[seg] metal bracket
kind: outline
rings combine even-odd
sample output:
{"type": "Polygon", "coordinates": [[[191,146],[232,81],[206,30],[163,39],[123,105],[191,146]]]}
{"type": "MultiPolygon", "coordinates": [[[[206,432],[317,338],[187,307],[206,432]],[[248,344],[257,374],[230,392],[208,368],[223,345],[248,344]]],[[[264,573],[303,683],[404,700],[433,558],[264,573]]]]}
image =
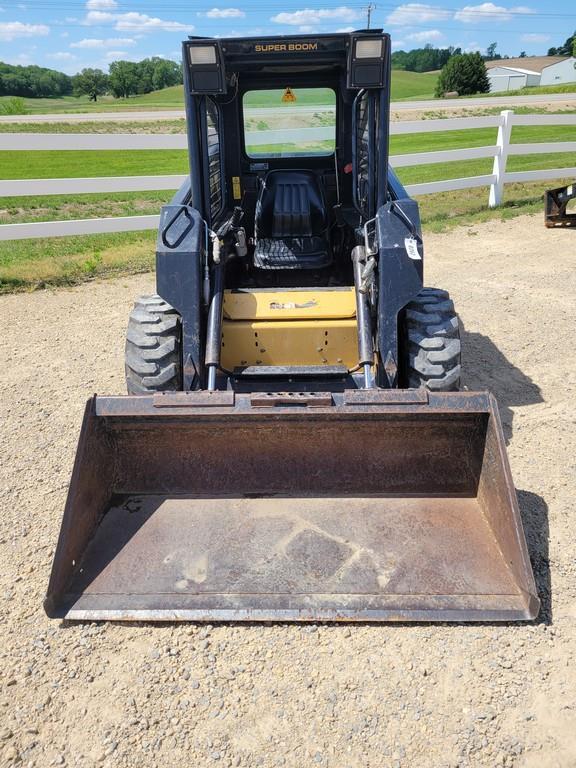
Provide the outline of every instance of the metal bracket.
{"type": "Polygon", "coordinates": [[[344,405],[396,405],[416,404],[428,405],[428,391],[422,388],[416,389],[372,389],[344,390],[344,405]]]}
{"type": "Polygon", "coordinates": [[[153,406],[158,408],[169,407],[179,408],[184,407],[233,407],[235,404],[235,393],[232,391],[204,391],[176,392],[166,392],[155,394],[153,398],[153,406]]]}
{"type": "Polygon", "coordinates": [[[304,407],[328,407],[333,405],[332,396],[330,392],[310,392],[290,391],[288,392],[271,392],[253,393],[251,397],[251,405],[254,407],[297,406],[304,407]]]}

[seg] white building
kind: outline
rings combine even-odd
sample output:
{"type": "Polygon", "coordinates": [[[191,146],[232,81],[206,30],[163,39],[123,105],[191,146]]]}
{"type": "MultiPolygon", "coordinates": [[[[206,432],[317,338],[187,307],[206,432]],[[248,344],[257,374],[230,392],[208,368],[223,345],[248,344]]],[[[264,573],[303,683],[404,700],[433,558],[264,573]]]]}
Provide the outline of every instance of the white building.
{"type": "Polygon", "coordinates": [[[562,84],[574,82],[576,91],[576,61],[575,57],[555,56],[543,56],[541,57],[525,57],[487,61],[486,66],[491,92],[502,92],[530,86],[562,84]]]}
{"type": "Polygon", "coordinates": [[[540,84],[540,73],[530,70],[517,67],[498,66],[488,69],[488,76],[490,83],[490,92],[498,92],[516,90],[528,86],[536,86],[540,84]]]}
{"type": "Polygon", "coordinates": [[[543,69],[541,74],[540,85],[556,85],[570,83],[574,83],[576,88],[576,57],[570,57],[564,60],[547,66],[543,69]]]}

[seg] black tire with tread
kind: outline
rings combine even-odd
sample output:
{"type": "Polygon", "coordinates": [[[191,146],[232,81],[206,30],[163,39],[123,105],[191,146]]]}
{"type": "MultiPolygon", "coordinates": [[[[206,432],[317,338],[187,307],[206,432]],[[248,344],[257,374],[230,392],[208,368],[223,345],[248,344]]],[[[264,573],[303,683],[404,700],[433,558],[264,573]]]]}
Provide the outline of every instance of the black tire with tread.
{"type": "Polygon", "coordinates": [[[405,336],[407,355],[406,367],[407,385],[411,388],[424,387],[433,392],[453,391],[459,389],[461,372],[461,347],[458,318],[448,292],[434,288],[423,288],[415,299],[407,305],[404,315],[405,319],[405,336]]]}
{"type": "Polygon", "coordinates": [[[129,394],[136,395],[166,391],[179,391],[182,385],[181,340],[181,320],[177,312],[158,295],[138,297],[130,314],[126,336],[125,361],[126,385],[129,394]]]}

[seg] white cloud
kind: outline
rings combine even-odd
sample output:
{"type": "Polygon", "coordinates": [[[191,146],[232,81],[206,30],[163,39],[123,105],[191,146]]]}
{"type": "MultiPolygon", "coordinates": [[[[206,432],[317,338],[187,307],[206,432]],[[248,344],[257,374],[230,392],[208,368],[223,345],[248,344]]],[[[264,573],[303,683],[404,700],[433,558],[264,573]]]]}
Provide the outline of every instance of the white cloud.
{"type": "Polygon", "coordinates": [[[280,24],[299,26],[304,26],[317,25],[325,21],[352,21],[359,17],[356,11],[346,6],[341,6],[333,9],[321,9],[317,10],[309,9],[300,10],[293,12],[282,12],[271,18],[271,21],[280,24]]]}
{"type": "Polygon", "coordinates": [[[349,33],[355,30],[357,28],[354,26],[347,26],[340,28],[336,29],[336,33],[349,33]]]}
{"type": "Polygon", "coordinates": [[[105,55],[106,59],[111,60],[117,60],[121,59],[126,60],[131,60],[129,59],[124,58],[129,56],[128,52],[124,51],[108,51],[105,55]]]}
{"type": "Polygon", "coordinates": [[[135,45],[135,41],[130,38],[110,38],[104,39],[86,38],[70,45],[71,48],[88,49],[96,49],[111,48],[121,46],[131,46],[135,45]]]}
{"type": "Polygon", "coordinates": [[[386,19],[387,25],[397,25],[408,26],[420,23],[434,21],[445,20],[451,18],[451,12],[446,10],[425,4],[417,3],[408,3],[397,7],[386,19]]]}
{"type": "Polygon", "coordinates": [[[115,0],[87,0],[86,5],[87,10],[108,10],[116,8],[118,4],[115,0]]]}
{"type": "Polygon", "coordinates": [[[393,39],[392,42],[392,46],[391,44],[392,49],[400,49],[406,46],[406,42],[404,40],[398,39],[393,39]]]}
{"type": "Polygon", "coordinates": [[[246,13],[241,10],[236,8],[228,8],[222,9],[216,8],[212,8],[211,10],[202,13],[200,12],[196,15],[200,16],[204,16],[210,18],[240,18],[245,17],[246,13]]]}
{"type": "Polygon", "coordinates": [[[521,6],[520,7],[508,8],[496,5],[491,2],[486,2],[476,6],[466,6],[455,13],[454,19],[463,23],[492,22],[496,21],[500,22],[509,21],[516,15],[521,14],[530,14],[534,12],[531,9],[521,6]]]}
{"type": "Polygon", "coordinates": [[[521,36],[521,40],[525,42],[536,42],[534,43],[546,42],[550,40],[551,36],[547,34],[532,33],[528,33],[521,36]]]}
{"type": "Polygon", "coordinates": [[[97,25],[105,23],[111,23],[116,19],[116,15],[108,12],[96,11],[89,11],[86,16],[83,22],[86,25],[97,25]]]}
{"type": "Polygon", "coordinates": [[[112,13],[104,11],[92,10],[87,13],[83,23],[86,25],[100,25],[108,23],[113,23],[116,30],[125,32],[140,33],[159,31],[176,32],[192,32],[195,26],[174,21],[163,20],[159,18],[136,12],[118,13],[112,13]]]}
{"type": "Polygon", "coordinates": [[[56,52],[48,55],[47,54],[47,58],[52,59],[58,61],[69,61],[76,60],[76,56],[68,52],[56,52]]]}
{"type": "Polygon", "coordinates": [[[164,20],[135,12],[131,12],[117,15],[117,22],[114,28],[120,31],[131,31],[135,32],[150,31],[191,31],[194,29],[193,25],[187,25],[179,22],[164,20]]]}
{"type": "Polygon", "coordinates": [[[15,56],[7,55],[3,54],[2,58],[4,63],[16,65],[25,65],[32,64],[33,61],[30,55],[26,53],[21,53],[15,56]]]}
{"type": "Polygon", "coordinates": [[[419,42],[436,41],[445,37],[439,30],[434,29],[430,30],[418,32],[407,35],[407,39],[412,41],[419,42]]]}
{"type": "Polygon", "coordinates": [[[49,27],[45,25],[33,24],[28,24],[17,21],[13,22],[0,23],[0,40],[5,41],[10,41],[19,38],[42,36],[48,35],[50,31],[49,27]]]}
{"type": "Polygon", "coordinates": [[[481,52],[481,48],[477,42],[471,42],[463,49],[467,53],[481,52]]]}
{"type": "Polygon", "coordinates": [[[318,28],[313,25],[302,25],[298,27],[298,31],[303,34],[309,34],[314,33],[317,29],[318,28]]]}

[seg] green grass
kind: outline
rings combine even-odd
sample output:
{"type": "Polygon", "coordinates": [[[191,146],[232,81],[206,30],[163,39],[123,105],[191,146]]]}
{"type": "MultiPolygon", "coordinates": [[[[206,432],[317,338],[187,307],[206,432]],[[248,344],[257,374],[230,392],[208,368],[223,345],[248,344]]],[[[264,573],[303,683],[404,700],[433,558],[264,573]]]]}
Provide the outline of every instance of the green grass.
{"type": "Polygon", "coordinates": [[[55,151],[36,151],[31,153],[17,152],[0,152],[0,179],[70,178],[108,176],[180,174],[186,172],[188,165],[186,150],[138,150],[124,151],[120,150],[100,151],[81,150],[55,151]]]}
{"type": "Polygon", "coordinates": [[[154,264],[155,232],[139,232],[95,235],[27,241],[0,242],[0,293],[37,289],[47,286],[64,286],[77,284],[96,277],[105,277],[149,271],[154,264]]]}
{"type": "Polygon", "coordinates": [[[434,98],[434,92],[438,76],[438,72],[424,73],[418,73],[399,70],[393,70],[391,77],[391,101],[421,100],[434,98]]]}
{"type": "MultiPolygon", "coordinates": [[[[243,104],[245,108],[265,108],[269,107],[290,109],[294,103],[285,103],[282,101],[283,89],[271,89],[267,90],[251,91],[246,93],[243,99],[243,104]]],[[[293,92],[296,98],[296,106],[335,106],[335,92],[329,88],[294,88],[293,92]]]]}
{"type": "MultiPolygon", "coordinates": [[[[513,183],[505,186],[505,198],[502,205],[494,209],[489,209],[487,205],[487,188],[475,188],[421,196],[417,198],[419,205],[424,234],[430,232],[446,232],[457,226],[472,227],[477,224],[492,220],[506,220],[524,214],[537,214],[543,216],[543,182],[532,182],[530,183],[513,183]]],[[[560,186],[569,183],[569,179],[553,181],[553,186],[560,186]]],[[[476,234],[472,229],[470,233],[476,234]]]]}
{"type": "Polygon", "coordinates": [[[73,122],[25,122],[27,118],[23,117],[22,122],[14,123],[0,123],[0,133],[15,133],[22,132],[26,133],[91,134],[108,134],[112,133],[133,134],[183,134],[187,131],[185,119],[157,120],[153,122],[141,121],[102,121],[104,120],[73,122]]]}
{"type": "Polygon", "coordinates": [[[169,190],[155,191],[103,193],[74,195],[60,195],[0,198],[0,224],[68,220],[75,219],[157,214],[162,206],[169,201],[173,193],[169,190]]]}

